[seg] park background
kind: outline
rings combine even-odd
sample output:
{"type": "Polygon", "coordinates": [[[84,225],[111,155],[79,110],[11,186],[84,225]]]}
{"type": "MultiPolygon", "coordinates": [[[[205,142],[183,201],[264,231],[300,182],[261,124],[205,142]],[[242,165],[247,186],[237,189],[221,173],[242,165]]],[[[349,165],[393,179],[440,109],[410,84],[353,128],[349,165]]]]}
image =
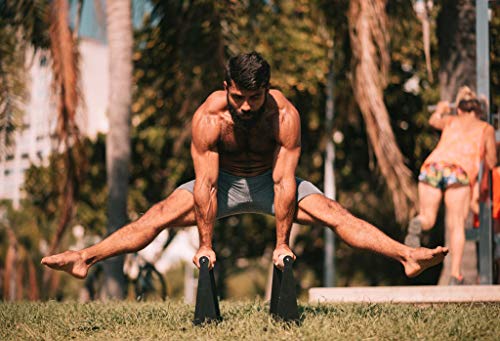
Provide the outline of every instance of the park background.
{"type": "MultiPolygon", "coordinates": [[[[417,175],[422,162],[436,144],[440,135],[426,124],[430,114],[426,107],[442,99],[452,101],[460,85],[475,87],[475,1],[307,1],[230,1],[134,1],[117,1],[9,0],[0,2],[0,100],[2,159],[7,160],[15,132],[23,128],[23,104],[29,100],[26,62],[37,52],[46,55],[45,65],[56,75],[45,91],[54,99],[54,111],[42,115],[55,115],[59,122],[52,136],[55,151],[44,164],[35,160],[25,173],[22,198],[16,208],[6,199],[0,229],[0,292],[3,300],[20,299],[77,298],[82,282],[40,267],[39,262],[45,254],[64,250],[76,243],[71,231],[76,224],[84,227],[86,234],[104,236],[128,221],[135,220],[152,205],[166,197],[176,186],[194,177],[189,151],[191,115],[211,92],[222,88],[225,61],[234,54],[256,50],[272,64],[272,86],[281,90],[300,111],[302,124],[302,155],[297,174],[323,188],[326,149],[334,145],[336,199],[355,215],[374,224],[394,239],[402,241],[409,216],[415,213],[417,175]],[[79,26],[79,12],[89,6],[94,7],[95,20],[104,23],[103,43],[109,47],[109,133],[88,137],[79,134],[76,118],[86,107],[79,90],[78,45],[84,38],[70,30],[79,26]],[[326,113],[333,108],[333,124],[328,123],[326,113]],[[428,37],[429,49],[426,59],[424,37],[428,37]],[[105,11],[109,4],[116,6],[113,11],[105,11]],[[428,36],[422,31],[429,24],[428,36]]],[[[217,222],[213,240],[218,257],[218,286],[222,297],[252,297],[264,295],[275,235],[274,218],[244,214],[217,222]]],[[[396,262],[351,248],[336,239],[336,286],[371,285],[437,284],[440,266],[410,282],[396,262]]],[[[300,228],[293,247],[298,259],[294,270],[301,289],[323,285],[324,227],[304,226],[300,228]]],[[[499,101],[499,7],[492,5],[490,28],[492,113],[499,101]]],[[[427,246],[444,244],[442,221],[426,242],[427,246]]],[[[166,277],[175,289],[182,280],[182,274],[175,272],[166,277]]],[[[121,273],[120,256],[108,266],[121,273]]],[[[124,293],[114,292],[111,297],[120,297],[124,293]]],[[[172,289],[175,296],[183,291],[172,289]]]]}

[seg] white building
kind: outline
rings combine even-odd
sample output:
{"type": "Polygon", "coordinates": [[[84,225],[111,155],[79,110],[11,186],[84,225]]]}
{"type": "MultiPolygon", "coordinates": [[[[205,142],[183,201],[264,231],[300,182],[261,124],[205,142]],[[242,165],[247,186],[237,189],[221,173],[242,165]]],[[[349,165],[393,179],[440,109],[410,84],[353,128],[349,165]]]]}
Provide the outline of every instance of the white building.
{"type": "MultiPolygon", "coordinates": [[[[29,96],[26,104],[22,127],[15,132],[13,145],[0,160],[0,199],[7,199],[12,200],[14,207],[18,207],[22,194],[21,190],[24,180],[24,172],[31,164],[40,165],[46,163],[55,145],[52,137],[57,121],[54,99],[52,93],[52,74],[50,64],[47,60],[47,55],[39,51],[35,56],[28,56],[29,66],[27,84],[29,96]]],[[[77,120],[82,135],[94,138],[98,132],[107,132],[107,119],[106,115],[108,95],[108,56],[107,45],[96,40],[84,38],[79,43],[80,59],[80,84],[83,100],[78,109],[77,120]]]]}
{"type": "MultiPolygon", "coordinates": [[[[25,126],[15,132],[14,144],[4,156],[0,155],[0,199],[9,199],[13,201],[14,207],[18,207],[22,194],[21,190],[24,180],[24,172],[31,164],[40,165],[47,161],[55,146],[51,136],[55,129],[57,121],[55,110],[55,104],[51,90],[52,76],[50,64],[47,60],[47,55],[39,52],[33,57],[29,55],[27,88],[29,95],[23,120],[25,126]]],[[[82,13],[79,31],[80,73],[80,87],[83,98],[77,112],[77,123],[82,134],[94,139],[98,132],[106,133],[108,129],[107,114],[109,64],[108,49],[106,40],[105,5],[105,0],[83,2],[82,13]]],[[[144,15],[151,12],[152,6],[149,0],[132,0],[133,15],[132,19],[135,28],[140,28],[144,15]]],[[[76,13],[76,2],[71,2],[70,15],[72,21],[76,13]]]]}

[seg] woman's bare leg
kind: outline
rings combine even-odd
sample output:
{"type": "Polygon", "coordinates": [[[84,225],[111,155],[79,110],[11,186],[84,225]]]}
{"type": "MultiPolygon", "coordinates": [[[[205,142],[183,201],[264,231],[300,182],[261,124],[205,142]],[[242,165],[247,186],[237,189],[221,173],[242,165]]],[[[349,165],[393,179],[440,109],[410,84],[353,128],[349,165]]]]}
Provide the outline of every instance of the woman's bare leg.
{"type": "Polygon", "coordinates": [[[448,251],[447,248],[439,247],[434,249],[420,248],[411,248],[400,243],[390,238],[377,228],[365,221],[355,217],[351,214],[338,203],[319,194],[312,194],[301,200],[298,205],[297,220],[299,222],[309,224],[322,224],[331,228],[344,242],[353,247],[367,250],[378,253],[398,261],[404,266],[406,275],[410,277],[416,276],[426,269],[441,262],[448,251]]]}
{"type": "Polygon", "coordinates": [[[407,230],[407,234],[404,240],[404,244],[410,247],[416,248],[421,246],[421,235],[423,230],[429,230],[434,226],[442,197],[442,193],[440,189],[423,182],[419,182],[418,186],[419,200],[419,214],[410,220],[407,230]]]}
{"type": "Polygon", "coordinates": [[[451,263],[451,275],[458,279],[462,279],[461,271],[461,267],[465,242],[465,221],[469,212],[471,191],[469,186],[461,186],[447,188],[444,195],[446,222],[446,229],[449,234],[451,263]]]}
{"type": "Polygon", "coordinates": [[[423,230],[429,230],[435,225],[436,219],[441,201],[443,195],[441,190],[423,182],[419,182],[418,186],[419,200],[419,214],[415,217],[420,220],[421,224],[423,230]]]}
{"type": "Polygon", "coordinates": [[[159,233],[163,229],[169,227],[182,227],[194,225],[196,224],[193,208],[194,204],[193,194],[188,191],[184,190],[176,190],[169,197],[153,206],[143,215],[137,220],[119,229],[100,242],[94,245],[79,251],[68,251],[43,258],[41,263],[53,269],[67,272],[78,278],[85,278],[90,267],[97,262],[101,261],[110,257],[129,252],[135,252],[143,248],[151,242],[159,233]]]}

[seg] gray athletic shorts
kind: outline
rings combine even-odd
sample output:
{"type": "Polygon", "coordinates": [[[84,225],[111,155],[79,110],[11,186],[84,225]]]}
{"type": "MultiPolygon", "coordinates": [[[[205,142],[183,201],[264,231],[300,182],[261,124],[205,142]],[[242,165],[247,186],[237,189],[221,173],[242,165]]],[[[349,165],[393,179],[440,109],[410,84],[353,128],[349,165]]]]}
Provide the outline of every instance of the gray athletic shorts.
{"type": "MultiPolygon", "coordinates": [[[[272,177],[272,172],[271,170],[263,174],[252,177],[240,177],[221,171],[219,172],[217,197],[218,207],[217,218],[244,213],[258,213],[274,215],[274,183],[272,177]]],[[[307,196],[313,194],[323,194],[320,190],[310,182],[296,177],[297,186],[296,199],[298,202],[307,196]]],[[[179,185],[178,189],[183,189],[193,193],[194,185],[195,180],[179,185]]]]}

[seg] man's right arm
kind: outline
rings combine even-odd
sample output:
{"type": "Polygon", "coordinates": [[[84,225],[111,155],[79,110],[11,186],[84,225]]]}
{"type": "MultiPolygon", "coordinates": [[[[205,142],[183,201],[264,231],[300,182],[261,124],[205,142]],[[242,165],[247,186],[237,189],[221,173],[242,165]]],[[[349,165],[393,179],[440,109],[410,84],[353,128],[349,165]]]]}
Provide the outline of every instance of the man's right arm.
{"type": "Polygon", "coordinates": [[[217,143],[220,131],[219,123],[219,119],[217,115],[206,112],[204,104],[195,114],[193,118],[191,152],[195,173],[194,197],[195,215],[199,232],[200,242],[199,249],[193,259],[196,266],[199,267],[199,257],[206,256],[210,259],[210,268],[215,264],[216,258],[212,246],[213,230],[217,212],[217,182],[219,170],[219,156],[217,148],[217,143]]]}

